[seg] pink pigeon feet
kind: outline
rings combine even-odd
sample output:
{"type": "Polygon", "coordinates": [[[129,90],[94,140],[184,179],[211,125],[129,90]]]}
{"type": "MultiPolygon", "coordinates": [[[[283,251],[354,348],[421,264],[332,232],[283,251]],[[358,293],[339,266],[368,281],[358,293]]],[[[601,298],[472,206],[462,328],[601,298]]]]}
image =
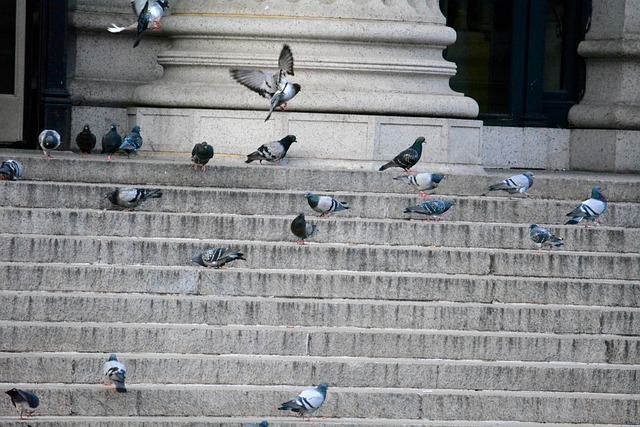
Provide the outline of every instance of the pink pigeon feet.
{"type": "Polygon", "coordinates": [[[283,102],[278,108],[280,108],[281,111],[285,111],[285,109],[287,105],[287,101],[283,102]]]}
{"type": "Polygon", "coordinates": [[[430,198],[430,196],[426,193],[422,191],[420,191],[419,194],[420,197],[426,198],[430,198]]]}

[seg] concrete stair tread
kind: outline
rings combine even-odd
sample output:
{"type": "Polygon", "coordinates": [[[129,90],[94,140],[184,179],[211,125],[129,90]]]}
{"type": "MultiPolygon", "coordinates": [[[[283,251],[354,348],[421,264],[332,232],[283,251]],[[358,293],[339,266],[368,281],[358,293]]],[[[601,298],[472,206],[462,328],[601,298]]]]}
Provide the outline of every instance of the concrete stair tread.
{"type": "MultiPolygon", "coordinates": [[[[325,404],[315,415],[322,416],[365,418],[420,419],[465,419],[469,420],[488,419],[559,422],[602,422],[608,420],[625,423],[635,422],[640,395],[621,395],[601,393],[532,392],[418,389],[356,388],[330,387],[325,404]],[[615,415],[608,416],[600,412],[584,413],[586,407],[603,411],[607,408],[616,409],[615,415]],[[567,406],[574,408],[564,413],[556,413],[552,410],[567,406]],[[501,406],[488,414],[482,409],[497,404],[501,406]],[[528,401],[531,406],[523,406],[528,401]]],[[[109,391],[103,385],[23,384],[9,385],[31,390],[39,394],[42,402],[40,411],[44,414],[57,415],[106,415],[155,416],[159,415],[180,416],[197,414],[201,415],[224,416],[234,415],[260,417],[283,416],[276,406],[301,392],[301,387],[240,385],[236,386],[204,385],[190,384],[180,385],[128,384],[128,393],[113,397],[108,396],[109,391]],[[189,405],[166,406],[166,402],[173,400],[179,402],[189,398],[189,405]]],[[[14,413],[12,408],[4,407],[1,413],[7,415],[14,413]]]]}
{"type": "Polygon", "coordinates": [[[322,299],[329,298],[368,299],[372,297],[397,301],[417,301],[500,302],[630,307],[640,307],[640,283],[635,280],[593,279],[587,284],[581,279],[522,277],[492,275],[447,274],[420,272],[315,271],[306,273],[296,269],[273,269],[236,267],[214,270],[193,266],[124,266],[63,263],[10,262],[0,261],[0,272],[4,273],[5,289],[22,290],[114,292],[127,293],[134,289],[139,293],[166,295],[173,294],[272,297],[322,299]],[[74,283],[72,279],[80,275],[82,282],[74,283]],[[114,282],[114,274],[121,278],[114,282]]]}
{"type": "MultiPolygon", "coordinates": [[[[129,212],[109,211],[90,209],[65,209],[0,207],[0,223],[5,229],[26,234],[109,236],[133,236],[151,238],[157,237],[208,238],[215,233],[217,240],[245,235],[252,236],[252,241],[278,241],[284,238],[291,222],[291,216],[263,215],[244,215],[205,213],[185,213],[137,212],[134,218],[129,212]]],[[[317,224],[322,231],[312,238],[315,243],[342,243],[375,244],[382,241],[389,246],[405,245],[410,238],[418,235],[425,245],[453,247],[472,247],[512,249],[538,249],[529,237],[529,224],[487,223],[460,221],[401,221],[386,219],[342,218],[334,217],[321,220],[308,215],[308,220],[317,224]]],[[[552,231],[565,238],[565,246],[561,249],[566,251],[640,253],[640,228],[634,229],[602,226],[585,230],[581,227],[561,226],[548,226],[552,231]]]]}
{"type": "MultiPolygon", "coordinates": [[[[127,417],[109,416],[105,417],[97,416],[54,416],[38,415],[29,419],[29,424],[36,426],[53,426],[76,425],[84,426],[99,425],[105,427],[113,427],[128,426],[143,427],[160,426],[165,427],[174,425],[190,427],[242,427],[248,424],[258,424],[263,418],[257,417],[211,417],[195,416],[181,417],[169,416],[153,417],[145,416],[127,417]]],[[[480,427],[503,426],[526,427],[575,427],[577,424],[555,423],[543,423],[493,420],[489,421],[444,420],[440,421],[405,419],[360,418],[345,418],[313,417],[313,426],[320,427],[327,427],[331,426],[346,427],[366,426],[441,427],[457,426],[462,427],[480,427]]],[[[268,417],[269,425],[278,426],[298,426],[303,427],[308,425],[305,421],[291,417],[268,417]]],[[[18,419],[14,416],[0,416],[0,424],[13,423],[18,419]]],[[[607,427],[623,427],[629,424],[606,424],[607,427]]],[[[582,427],[593,427],[602,426],[602,424],[581,424],[582,427]]]]}

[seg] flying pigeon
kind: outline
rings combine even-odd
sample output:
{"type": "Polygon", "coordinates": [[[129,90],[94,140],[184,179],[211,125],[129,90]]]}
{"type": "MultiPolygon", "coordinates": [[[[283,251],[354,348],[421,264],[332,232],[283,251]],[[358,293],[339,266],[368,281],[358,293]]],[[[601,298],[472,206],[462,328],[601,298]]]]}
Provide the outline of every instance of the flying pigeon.
{"type": "Polygon", "coordinates": [[[107,153],[108,155],[107,160],[110,161],[112,160],[112,155],[118,151],[123,142],[122,138],[118,133],[116,124],[112,124],[109,131],[102,137],[102,150],[101,154],[107,153]]]}
{"type": "Polygon", "coordinates": [[[108,30],[110,33],[118,33],[128,29],[136,29],[136,39],[134,43],[134,48],[138,45],[141,40],[143,33],[149,28],[149,24],[153,23],[153,30],[160,30],[161,26],[161,19],[164,13],[164,9],[169,7],[169,2],[166,0],[132,0],[131,5],[134,13],[137,18],[137,22],[135,22],[126,27],[119,26],[112,23],[108,30]]]}
{"type": "Polygon", "coordinates": [[[96,136],[92,133],[88,124],[83,127],[83,129],[76,137],[76,142],[80,150],[80,155],[84,156],[86,154],[90,155],[92,150],[96,147],[96,136]]]}
{"type": "MultiPolygon", "coordinates": [[[[597,221],[600,225],[602,222],[597,218],[604,213],[607,207],[607,202],[605,197],[601,192],[601,187],[597,185],[592,188],[591,198],[582,202],[581,204],[566,215],[572,218],[564,224],[566,225],[571,224],[577,224],[584,219],[588,221],[597,221]]],[[[588,228],[588,222],[585,223],[585,228],[588,228]]]]}
{"type": "Polygon", "coordinates": [[[192,150],[192,157],[191,159],[194,164],[194,170],[198,170],[198,166],[200,165],[203,172],[206,171],[206,165],[209,161],[214,155],[214,148],[205,141],[195,144],[192,150]]]}
{"type": "Polygon", "coordinates": [[[132,129],[131,133],[125,136],[123,141],[118,150],[126,153],[130,157],[131,154],[137,154],[137,153],[143,144],[143,140],[140,134],[140,127],[136,125],[132,129]]]}
{"type": "Polygon", "coordinates": [[[305,244],[304,240],[310,237],[314,234],[319,231],[316,226],[312,224],[307,222],[303,213],[300,213],[292,222],[290,227],[293,234],[301,240],[295,240],[295,242],[301,245],[305,244]]]}
{"type": "Polygon", "coordinates": [[[290,410],[297,413],[302,417],[308,415],[310,420],[310,415],[321,407],[325,400],[328,386],[326,383],[321,383],[317,388],[307,389],[303,391],[295,398],[282,404],[278,409],[281,410],[290,410]]]}
{"type": "Polygon", "coordinates": [[[38,135],[39,143],[45,155],[45,158],[52,158],[51,151],[57,149],[60,144],[60,136],[58,132],[54,130],[44,130],[38,135]]]}
{"type": "Polygon", "coordinates": [[[544,245],[548,245],[550,249],[554,247],[558,247],[564,244],[563,239],[554,235],[551,231],[546,228],[538,226],[537,224],[530,224],[530,236],[531,240],[537,244],[540,249],[544,245]]]}
{"type": "Polygon", "coordinates": [[[259,424],[250,424],[245,427],[268,427],[268,425],[269,425],[267,421],[263,421],[259,424]]]}
{"type": "Polygon", "coordinates": [[[389,162],[380,167],[378,171],[383,171],[392,167],[399,167],[405,169],[405,171],[410,172],[412,167],[420,160],[422,152],[422,144],[425,143],[425,138],[421,136],[415,140],[411,147],[401,152],[389,162]]]}
{"type": "Polygon", "coordinates": [[[112,204],[126,208],[123,210],[128,211],[133,210],[146,200],[152,198],[162,198],[162,191],[158,189],[128,188],[120,188],[108,194],[105,198],[108,198],[112,204]]]}
{"type": "Polygon", "coordinates": [[[445,177],[444,175],[437,173],[432,174],[428,173],[420,173],[415,175],[404,175],[395,177],[394,179],[404,183],[412,185],[420,190],[419,195],[425,198],[429,196],[423,191],[428,190],[435,189],[438,185],[445,177]]]}
{"type": "Polygon", "coordinates": [[[29,417],[33,415],[34,412],[39,405],[39,399],[35,393],[31,392],[22,390],[14,388],[6,392],[10,397],[12,403],[16,409],[19,413],[19,419],[23,421],[25,412],[29,417]]]}
{"type": "Polygon", "coordinates": [[[103,384],[109,386],[113,386],[117,392],[122,393],[126,393],[127,391],[125,387],[126,371],[125,365],[118,361],[115,354],[111,354],[108,360],[103,365],[104,380],[103,384]]]}
{"type": "Polygon", "coordinates": [[[315,211],[321,213],[320,218],[324,218],[327,217],[329,212],[335,212],[344,210],[349,209],[347,202],[337,200],[329,196],[318,196],[312,193],[308,192],[304,194],[310,207],[315,211]]]}
{"type": "Polygon", "coordinates": [[[204,267],[213,268],[219,268],[230,262],[238,259],[247,261],[243,253],[238,250],[225,247],[209,248],[202,253],[196,255],[191,258],[191,261],[204,267]]]}
{"type": "Polygon", "coordinates": [[[456,203],[452,200],[428,200],[418,205],[407,207],[404,211],[404,213],[417,213],[426,215],[430,218],[434,215],[436,220],[442,219],[440,216],[452,207],[456,203]]]}
{"type": "Polygon", "coordinates": [[[291,144],[297,141],[295,135],[288,135],[278,141],[273,141],[263,144],[255,151],[247,156],[245,163],[251,163],[252,161],[259,160],[261,164],[263,160],[268,161],[280,166],[280,162],[286,155],[291,144]]]}
{"type": "Polygon", "coordinates": [[[22,178],[24,169],[23,165],[19,161],[13,160],[7,160],[0,165],[0,180],[10,180],[15,181],[22,178]]]}
{"type": "Polygon", "coordinates": [[[501,190],[505,191],[510,194],[521,193],[528,197],[529,197],[529,194],[525,192],[533,185],[533,181],[534,175],[530,172],[526,172],[519,175],[515,175],[508,178],[497,184],[492,185],[489,187],[489,191],[496,191],[501,190]]]}
{"type": "Polygon", "coordinates": [[[292,53],[290,47],[285,44],[282,49],[278,61],[279,71],[272,73],[267,71],[243,69],[231,69],[230,73],[234,80],[262,96],[270,101],[270,109],[265,121],[269,119],[274,110],[279,107],[283,112],[288,102],[301,91],[301,86],[296,83],[291,83],[285,78],[288,76],[294,76],[294,62],[292,53]]]}

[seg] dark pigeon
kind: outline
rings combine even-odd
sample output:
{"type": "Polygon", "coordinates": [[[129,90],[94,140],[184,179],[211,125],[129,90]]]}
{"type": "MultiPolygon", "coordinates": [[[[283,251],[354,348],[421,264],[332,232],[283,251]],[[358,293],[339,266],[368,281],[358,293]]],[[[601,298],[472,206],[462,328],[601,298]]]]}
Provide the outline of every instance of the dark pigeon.
{"type": "Polygon", "coordinates": [[[192,157],[191,159],[194,164],[194,170],[198,170],[198,166],[202,166],[201,167],[202,172],[206,171],[206,165],[209,161],[214,155],[214,148],[205,141],[195,144],[192,150],[192,157]]]}
{"type": "Polygon", "coordinates": [[[406,171],[411,171],[411,168],[420,160],[422,152],[422,146],[425,142],[425,137],[418,137],[412,145],[412,146],[405,150],[401,152],[391,161],[385,164],[379,168],[379,171],[383,171],[389,168],[394,167],[398,167],[402,168],[406,171]]]}
{"type": "Polygon", "coordinates": [[[109,161],[112,160],[112,155],[116,153],[119,149],[123,141],[122,137],[117,133],[117,124],[112,124],[109,131],[102,137],[102,154],[108,154],[107,160],[109,161]]]}
{"type": "Polygon", "coordinates": [[[24,420],[25,413],[30,417],[34,412],[39,405],[39,398],[35,393],[14,388],[6,392],[10,397],[13,405],[19,413],[19,419],[24,420]]]}
{"type": "Polygon", "coordinates": [[[319,231],[316,226],[312,224],[307,222],[303,213],[300,213],[292,222],[290,227],[292,232],[299,240],[294,241],[302,246],[306,243],[303,241],[319,231]]]}
{"type": "Polygon", "coordinates": [[[547,228],[541,227],[536,224],[530,224],[530,236],[531,240],[537,244],[540,249],[545,245],[549,245],[550,249],[554,247],[558,247],[564,244],[563,239],[556,236],[549,230],[547,228]]]}
{"type": "Polygon", "coordinates": [[[137,153],[143,144],[143,140],[140,134],[140,127],[136,125],[132,129],[131,133],[127,134],[118,150],[124,152],[130,157],[131,154],[137,154],[137,153]]]}
{"type": "Polygon", "coordinates": [[[80,154],[84,156],[85,154],[90,155],[92,150],[95,148],[97,142],[96,137],[91,131],[88,123],[83,129],[76,137],[76,142],[80,150],[80,154]]]}

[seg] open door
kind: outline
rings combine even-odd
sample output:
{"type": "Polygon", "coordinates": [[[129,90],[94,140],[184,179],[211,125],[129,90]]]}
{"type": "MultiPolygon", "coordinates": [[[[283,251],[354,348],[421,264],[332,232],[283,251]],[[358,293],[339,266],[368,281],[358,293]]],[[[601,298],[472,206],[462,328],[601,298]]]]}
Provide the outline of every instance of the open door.
{"type": "Polygon", "coordinates": [[[23,135],[25,52],[25,32],[26,0],[5,0],[0,8],[0,142],[13,142],[23,140],[23,135]]]}

